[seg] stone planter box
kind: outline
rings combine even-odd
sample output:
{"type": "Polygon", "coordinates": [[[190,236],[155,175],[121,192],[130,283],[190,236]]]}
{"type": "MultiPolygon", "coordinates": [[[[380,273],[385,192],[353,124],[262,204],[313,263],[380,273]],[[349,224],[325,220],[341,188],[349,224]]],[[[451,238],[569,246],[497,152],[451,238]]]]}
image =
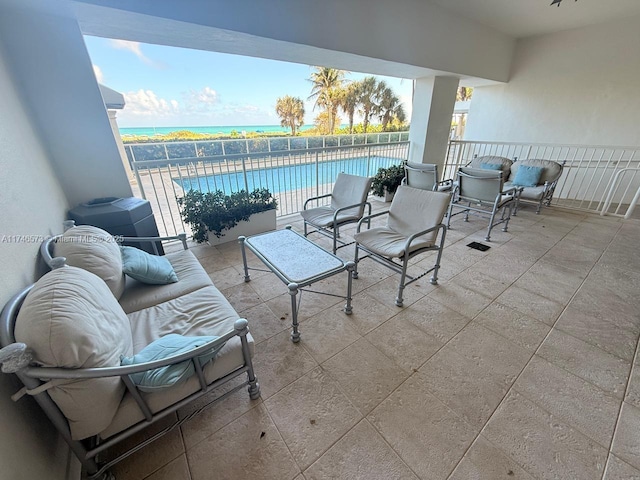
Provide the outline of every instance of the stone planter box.
{"type": "Polygon", "coordinates": [[[276,229],[276,210],[272,209],[257,214],[253,214],[248,221],[241,221],[236,226],[231,229],[223,231],[223,236],[219,238],[210,232],[208,236],[208,243],[213,246],[219,245],[237,240],[239,236],[249,236],[274,230],[276,229]]]}

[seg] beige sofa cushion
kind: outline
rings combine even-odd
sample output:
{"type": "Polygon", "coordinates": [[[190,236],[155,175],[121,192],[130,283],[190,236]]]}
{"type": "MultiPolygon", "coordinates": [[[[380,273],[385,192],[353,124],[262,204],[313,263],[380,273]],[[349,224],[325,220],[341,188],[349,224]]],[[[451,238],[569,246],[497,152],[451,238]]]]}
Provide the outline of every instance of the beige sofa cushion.
{"type": "Polygon", "coordinates": [[[538,179],[538,185],[542,185],[546,182],[551,183],[558,179],[562,171],[562,167],[559,163],[550,160],[536,159],[526,159],[522,160],[519,160],[511,165],[511,178],[515,178],[518,168],[522,165],[537,167],[543,168],[539,181],[538,179]]]}
{"type": "MultiPolygon", "coordinates": [[[[84,368],[120,366],[120,355],[130,356],[133,351],[129,321],[111,292],[99,277],[83,269],[67,266],[49,272],[37,282],[26,298],[17,318],[15,333],[16,341],[25,343],[33,350],[35,360],[44,367],[84,368]]],[[[81,380],[51,388],[49,394],[69,421],[73,439],[81,439],[97,434],[110,424],[122,399],[125,387],[118,376],[99,379],[81,380]]]]}
{"type": "Polygon", "coordinates": [[[212,286],[212,281],[203,269],[195,256],[189,250],[183,250],[174,253],[170,253],[165,256],[171,264],[178,278],[178,282],[164,285],[153,285],[145,284],[127,276],[124,292],[119,301],[123,309],[127,314],[148,308],[155,305],[172,300],[186,294],[207,286],[212,286]]]}
{"type": "MultiPolygon", "coordinates": [[[[170,333],[176,333],[189,336],[208,335],[221,336],[233,330],[234,323],[239,317],[233,308],[215,286],[211,285],[172,300],[128,315],[131,324],[134,341],[134,353],[138,352],[154,340],[170,333]]],[[[235,370],[244,364],[243,360],[240,337],[233,337],[224,346],[213,361],[205,366],[204,370],[206,381],[211,382],[235,370]]],[[[156,392],[142,394],[154,413],[195,392],[200,388],[197,376],[193,376],[184,383],[156,392]]],[[[127,392],[111,424],[101,432],[101,438],[107,438],[145,419],[132,396],[127,392]]],[[[254,343],[253,339],[249,333],[247,337],[252,356],[254,343]]]]}
{"type": "Polygon", "coordinates": [[[125,288],[125,276],[122,269],[122,259],[119,246],[108,232],[93,226],[81,225],[69,229],[54,243],[54,256],[66,258],[67,265],[78,267],[88,271],[98,276],[106,283],[113,294],[119,300],[125,288]]]}

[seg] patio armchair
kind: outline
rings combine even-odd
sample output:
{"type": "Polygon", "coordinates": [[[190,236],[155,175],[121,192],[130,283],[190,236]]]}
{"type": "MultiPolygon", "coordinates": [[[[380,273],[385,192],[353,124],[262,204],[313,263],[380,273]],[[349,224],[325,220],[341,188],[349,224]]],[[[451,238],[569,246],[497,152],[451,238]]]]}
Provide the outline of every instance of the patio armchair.
{"type": "Polygon", "coordinates": [[[407,162],[405,166],[405,176],[402,181],[402,185],[425,190],[440,191],[446,191],[451,190],[453,181],[449,179],[442,181],[438,181],[438,176],[437,165],[433,164],[416,163],[412,162],[407,162]]]}
{"type": "Polygon", "coordinates": [[[465,166],[471,168],[487,170],[500,170],[503,174],[503,181],[506,182],[509,180],[511,173],[511,166],[513,165],[514,161],[506,157],[490,155],[480,156],[475,158],[465,166]]]}
{"type": "Polygon", "coordinates": [[[332,238],[334,255],[338,249],[351,244],[354,242],[347,243],[340,240],[340,227],[349,224],[358,222],[363,217],[366,207],[368,207],[368,214],[371,214],[371,205],[366,199],[371,188],[372,178],[340,173],[335,182],[332,193],[309,198],[305,202],[301,214],[304,220],[304,237],[312,233],[319,233],[332,238]],[[309,203],[330,197],[330,205],[308,208],[309,203]],[[308,232],[308,225],[316,229],[308,232]]]}
{"type": "Polygon", "coordinates": [[[358,263],[365,258],[370,258],[400,274],[398,290],[395,304],[401,307],[403,303],[403,291],[405,287],[433,271],[430,282],[437,285],[437,277],[447,229],[442,222],[450,198],[448,193],[430,191],[400,185],[394,197],[389,210],[362,218],[359,222],[355,236],[356,244],[354,278],[358,278],[358,263]],[[428,251],[437,251],[436,261],[433,267],[414,277],[407,274],[408,263],[411,258],[428,251]],[[387,222],[385,226],[361,231],[361,226],[372,218],[387,215],[387,222]],[[360,257],[360,252],[366,254],[360,257]],[[393,260],[398,259],[400,263],[393,260]]]}
{"type": "Polygon", "coordinates": [[[504,189],[503,174],[501,170],[480,169],[461,167],[457,174],[457,179],[449,207],[447,219],[447,227],[449,228],[452,217],[461,213],[465,214],[464,220],[468,221],[470,211],[489,215],[489,224],[485,240],[490,241],[491,231],[494,226],[505,223],[502,231],[506,232],[513,208],[519,190],[515,187],[504,189]],[[501,217],[496,222],[496,214],[501,210],[501,217]],[[453,213],[453,209],[461,209],[458,213],[453,213]]]}
{"type": "Polygon", "coordinates": [[[537,205],[536,214],[539,214],[543,205],[549,206],[551,202],[555,189],[564,167],[564,162],[561,164],[551,160],[535,159],[526,159],[514,162],[510,168],[511,174],[509,182],[505,183],[505,188],[517,187],[520,191],[516,203],[514,210],[514,215],[516,214],[520,204],[520,201],[531,202],[537,205]]]}

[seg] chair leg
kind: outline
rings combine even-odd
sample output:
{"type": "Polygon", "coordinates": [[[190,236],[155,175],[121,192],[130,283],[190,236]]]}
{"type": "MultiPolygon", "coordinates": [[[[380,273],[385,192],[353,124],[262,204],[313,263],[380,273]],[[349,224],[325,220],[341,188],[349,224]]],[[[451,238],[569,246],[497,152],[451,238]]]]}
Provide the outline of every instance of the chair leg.
{"type": "Polygon", "coordinates": [[[305,220],[303,223],[304,235],[306,238],[308,234],[307,227],[307,222],[305,220]]]}
{"type": "Polygon", "coordinates": [[[357,268],[358,270],[359,254],[359,245],[356,241],[355,248],[355,255],[354,262],[355,264],[352,272],[351,273],[353,279],[357,279],[358,277],[358,273],[357,268]]]}
{"type": "Polygon", "coordinates": [[[491,231],[494,225],[495,213],[496,215],[497,209],[494,203],[494,205],[492,211],[488,228],[487,235],[485,238],[485,241],[490,241],[490,237],[491,231]]]}
{"type": "Polygon", "coordinates": [[[438,285],[438,273],[440,266],[441,259],[446,233],[446,229],[442,234],[440,245],[436,259],[432,276],[430,279],[430,283],[433,285],[438,285]]]}
{"type": "Polygon", "coordinates": [[[337,227],[333,229],[333,253],[335,256],[337,249],[337,237],[339,236],[339,232],[337,227]]]}
{"type": "MultiPolygon", "coordinates": [[[[503,233],[508,231],[508,225],[512,214],[513,206],[510,202],[507,208],[509,208],[509,212],[504,224],[504,226],[502,229],[503,233]]],[[[503,207],[502,217],[504,220],[505,215],[506,207],[503,207]]]]}
{"type": "Polygon", "coordinates": [[[542,207],[544,196],[543,196],[540,201],[538,205],[536,210],[536,214],[540,214],[540,212],[542,207]]]}
{"type": "Polygon", "coordinates": [[[403,291],[405,287],[406,274],[408,265],[409,256],[405,255],[403,259],[403,264],[402,271],[399,284],[397,298],[396,296],[395,302],[396,306],[401,307],[403,306],[403,291]]]}

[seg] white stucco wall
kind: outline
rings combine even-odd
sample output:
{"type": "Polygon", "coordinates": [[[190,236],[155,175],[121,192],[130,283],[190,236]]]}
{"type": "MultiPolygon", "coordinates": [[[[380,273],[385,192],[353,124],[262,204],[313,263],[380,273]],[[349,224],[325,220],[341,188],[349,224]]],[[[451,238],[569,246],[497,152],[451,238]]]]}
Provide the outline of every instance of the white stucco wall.
{"type": "MultiPolygon", "coordinates": [[[[13,294],[35,280],[39,273],[36,267],[39,243],[16,242],[11,235],[47,235],[59,232],[66,213],[67,203],[64,193],[54,174],[42,145],[17,94],[15,84],[8,71],[3,53],[0,48],[0,96],[3,100],[0,115],[0,245],[0,263],[2,270],[0,277],[0,306],[4,304],[13,294]]],[[[16,480],[47,479],[62,479],[67,477],[68,449],[32,399],[27,397],[14,404],[9,397],[20,388],[8,375],[0,374],[0,459],[0,478],[16,480]]]]}
{"type": "Polygon", "coordinates": [[[114,196],[121,197],[132,196],[131,190],[110,125],[107,113],[93,71],[92,65],[77,22],[71,13],[66,11],[66,4],[59,2],[52,3],[41,0],[5,0],[0,6],[0,41],[4,46],[6,64],[15,80],[18,92],[41,139],[71,206],[98,197],[114,196]]]}
{"type": "Polygon", "coordinates": [[[476,88],[472,99],[465,136],[465,140],[479,140],[640,146],[640,124],[637,120],[640,110],[640,96],[638,90],[640,75],[640,17],[636,16],[618,21],[552,34],[520,40],[517,44],[510,81],[503,85],[476,88]]]}

